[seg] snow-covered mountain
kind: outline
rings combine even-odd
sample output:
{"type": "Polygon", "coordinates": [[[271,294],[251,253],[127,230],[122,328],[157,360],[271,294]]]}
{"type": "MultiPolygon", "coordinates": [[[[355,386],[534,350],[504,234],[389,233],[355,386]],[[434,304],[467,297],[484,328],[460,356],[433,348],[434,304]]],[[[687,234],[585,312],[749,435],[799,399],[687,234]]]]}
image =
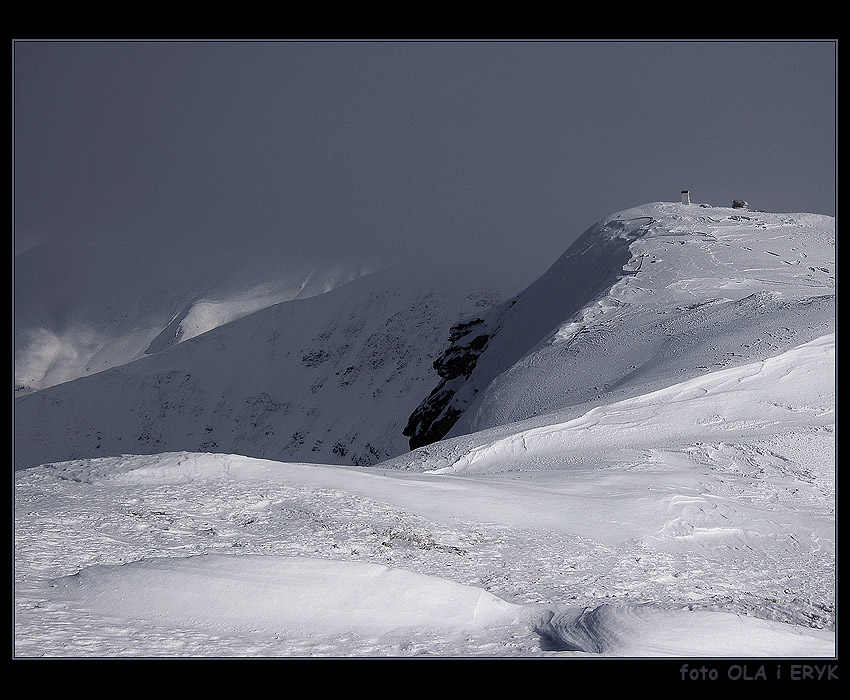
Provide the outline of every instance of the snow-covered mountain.
{"type": "Polygon", "coordinates": [[[259,253],[228,258],[226,270],[207,250],[183,250],[172,244],[169,254],[151,258],[149,247],[136,243],[85,245],[53,243],[37,246],[16,255],[14,263],[15,361],[15,395],[20,395],[106,370],[157,352],[223,324],[280,302],[321,294],[376,269],[365,261],[310,260],[259,253]]]}
{"type": "Polygon", "coordinates": [[[128,364],[16,398],[16,650],[19,655],[285,656],[565,656],[831,657],[835,655],[835,276],[833,218],[809,214],[773,214],[740,208],[654,203],[613,214],[587,230],[543,276],[521,292],[481,271],[418,266],[377,271],[320,295],[271,306],[128,364]]]}
{"type": "Polygon", "coordinates": [[[323,294],[276,304],[136,361],[16,399],[16,465],[25,466],[76,457],[183,450],[240,453],[248,456],[347,464],[372,464],[407,450],[407,439],[402,433],[406,420],[435,378],[432,363],[442,350],[449,328],[456,320],[476,315],[504,300],[505,293],[481,281],[479,275],[458,277],[456,268],[429,269],[422,265],[401,265],[360,277],[323,294]]]}
{"type": "MultiPolygon", "coordinates": [[[[578,415],[593,406],[651,391],[708,371],[760,360],[834,330],[834,221],[829,217],[657,203],[613,214],[587,230],[542,277],[518,295],[505,299],[506,286],[488,285],[479,274],[460,275],[454,266],[437,269],[401,267],[365,276],[325,294],[272,306],[131,364],[16,400],[16,465],[26,466],[70,458],[179,450],[237,453],[249,456],[346,464],[373,464],[446,436],[458,435],[570,408],[578,415]]],[[[180,323],[184,329],[202,303],[194,301],[180,323]]]]}
{"type": "Polygon", "coordinates": [[[835,563],[834,334],[760,362],[721,370],[648,394],[594,409],[582,417],[536,429],[515,424],[464,437],[470,441],[452,465],[420,474],[397,469],[288,463],[229,455],[182,453],[75,460],[16,472],[16,653],[20,656],[419,656],[696,657],[711,660],[725,657],[830,658],[835,656],[835,563]]]}
{"type": "Polygon", "coordinates": [[[586,231],[540,279],[469,331],[447,350],[443,363],[459,367],[457,356],[471,359],[461,368],[440,375],[444,378],[414,415],[408,428],[412,448],[443,437],[472,432],[570,407],[581,413],[593,406],[651,391],[714,370],[748,363],[783,351],[834,329],[834,219],[804,214],[771,214],[740,209],[657,203],[610,215],[586,231]],[[486,352],[467,345],[471,341],[486,342],[486,352]]]}

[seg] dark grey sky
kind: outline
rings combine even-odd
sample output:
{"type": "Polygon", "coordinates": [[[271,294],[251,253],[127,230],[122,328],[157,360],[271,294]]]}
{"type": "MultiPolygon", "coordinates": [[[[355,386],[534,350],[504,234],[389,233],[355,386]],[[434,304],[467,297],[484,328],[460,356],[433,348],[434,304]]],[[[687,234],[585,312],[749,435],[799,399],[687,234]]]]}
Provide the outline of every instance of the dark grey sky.
{"type": "Polygon", "coordinates": [[[14,44],[16,250],[44,240],[85,241],[144,239],[188,249],[197,245],[225,260],[232,250],[356,254],[384,260],[402,255],[478,251],[542,273],[587,226],[615,211],[652,201],[677,201],[680,189],[690,189],[693,201],[728,206],[735,197],[764,210],[835,214],[835,46],[834,42],[56,42],[19,41],[14,44]]]}

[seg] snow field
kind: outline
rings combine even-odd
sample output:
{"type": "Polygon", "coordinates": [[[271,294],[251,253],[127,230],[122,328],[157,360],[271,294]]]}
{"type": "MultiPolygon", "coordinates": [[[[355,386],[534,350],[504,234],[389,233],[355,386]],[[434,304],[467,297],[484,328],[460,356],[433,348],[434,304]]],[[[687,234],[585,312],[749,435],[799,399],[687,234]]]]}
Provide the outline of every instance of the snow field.
{"type": "MultiPolygon", "coordinates": [[[[719,372],[622,403],[635,411],[664,407],[663,396],[690,404],[745,387],[758,401],[707,403],[702,413],[655,413],[645,426],[652,434],[676,433],[681,440],[638,450],[628,440],[595,463],[524,472],[522,460],[507,450],[496,450],[485,472],[439,473],[275,462],[236,456],[187,453],[80,460],[24,470],[16,474],[16,523],[18,652],[23,655],[117,655],[132,641],[132,653],[220,655],[512,655],[593,654],[618,656],[775,655],[830,656],[834,651],[834,511],[830,505],[833,483],[819,453],[831,444],[834,418],[817,408],[825,387],[814,368],[834,352],[834,338],[823,338],[767,362],[719,372]],[[726,424],[721,405],[738,412],[731,441],[702,441],[659,418],[710,416],[704,426],[726,424]],[[796,419],[762,436],[764,410],[779,404],[796,419]]],[[[562,449],[569,449],[570,426],[554,425],[562,449]]],[[[536,445],[550,455],[556,442],[549,438],[536,445]]]]}
{"type": "Polygon", "coordinates": [[[834,423],[835,339],[833,334],[815,340],[781,355],[761,362],[716,372],[630,399],[592,409],[580,417],[561,424],[551,417],[549,426],[517,432],[474,449],[450,467],[440,468],[438,472],[486,471],[490,467],[499,472],[509,460],[515,470],[518,464],[556,463],[562,455],[568,462],[591,463],[602,458],[612,444],[631,449],[681,445],[685,441],[710,440],[728,436],[740,430],[750,435],[761,433],[772,434],[796,425],[819,422],[823,425],[834,423]]]}

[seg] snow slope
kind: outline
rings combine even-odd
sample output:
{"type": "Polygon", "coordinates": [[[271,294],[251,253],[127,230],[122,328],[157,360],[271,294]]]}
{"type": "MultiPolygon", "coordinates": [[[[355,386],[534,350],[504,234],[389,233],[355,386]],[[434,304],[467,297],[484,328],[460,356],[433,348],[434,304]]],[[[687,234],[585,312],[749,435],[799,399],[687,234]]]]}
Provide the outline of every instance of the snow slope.
{"type": "Polygon", "coordinates": [[[276,304],[134,362],[17,398],[15,403],[17,467],[79,457],[182,450],[236,453],[252,456],[352,464],[371,464],[408,449],[401,429],[435,376],[432,364],[441,351],[452,323],[500,303],[507,294],[478,275],[459,276],[451,264],[432,269],[419,265],[401,264],[356,279],[321,295],[276,304]]]}
{"type": "Polygon", "coordinates": [[[562,422],[558,420],[563,411],[549,412],[546,426],[523,428],[524,422],[510,424],[504,428],[481,431],[459,442],[475,444],[462,457],[440,471],[466,472],[511,469],[556,469],[592,465],[612,455],[612,445],[623,451],[654,449],[680,449],[689,443],[744,441],[754,444],[782,433],[819,427],[827,428],[835,422],[835,340],[832,334],[754,364],[720,370],[629,399],[592,408],[582,415],[562,422]],[[804,403],[800,399],[800,386],[807,386],[804,403]]]}
{"type": "Polygon", "coordinates": [[[578,416],[594,405],[651,391],[708,371],[759,360],[834,330],[834,219],[808,214],[779,214],[658,202],[608,216],[585,232],[542,278],[513,298],[512,280],[489,278],[487,272],[447,262],[442,267],[404,266],[370,275],[316,298],[276,305],[128,365],[16,400],[16,466],[80,457],[180,450],[196,450],[343,464],[372,464],[433,440],[533,417],[567,406],[578,416]]]}
{"type": "Polygon", "coordinates": [[[585,232],[548,271],[487,325],[497,327],[469,378],[462,382],[446,408],[459,414],[449,437],[528,418],[571,405],[579,413],[592,405],[650,391],[713,369],[736,366],[775,354],[834,329],[835,243],[834,218],[804,214],[779,214],[671,203],[654,203],[608,216],[585,232]]]}

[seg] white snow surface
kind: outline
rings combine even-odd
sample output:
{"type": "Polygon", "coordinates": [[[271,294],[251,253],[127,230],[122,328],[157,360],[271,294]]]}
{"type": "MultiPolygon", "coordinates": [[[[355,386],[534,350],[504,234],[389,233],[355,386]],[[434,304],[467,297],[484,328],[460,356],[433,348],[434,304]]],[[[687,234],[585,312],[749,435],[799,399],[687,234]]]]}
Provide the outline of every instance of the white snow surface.
{"type": "Polygon", "coordinates": [[[120,567],[92,567],[57,584],[69,589],[70,597],[77,596],[100,609],[168,624],[181,623],[212,629],[259,630],[272,634],[285,629],[326,633],[362,632],[378,633],[401,628],[441,628],[465,630],[515,618],[518,608],[485,591],[435,577],[366,562],[336,562],[307,557],[202,555],[197,557],[150,559],[120,567]]]}
{"type": "Polygon", "coordinates": [[[521,294],[476,367],[469,385],[476,393],[467,397],[470,403],[449,435],[458,435],[536,416],[557,409],[610,401],[660,388],[703,372],[760,360],[834,329],[835,243],[834,218],[805,214],[779,214],[671,203],[655,203],[613,214],[587,230],[544,275],[521,294]]]}
{"type": "MultiPolygon", "coordinates": [[[[835,441],[834,222],[822,218],[658,203],[612,216],[590,230],[552,269],[505,310],[492,298],[463,295],[398,316],[398,332],[411,346],[427,337],[435,353],[438,323],[458,321],[452,312],[496,309],[504,335],[470,379],[479,396],[448,439],[365,466],[174,448],[164,435],[178,435],[191,406],[163,414],[139,388],[154,387],[171,402],[166,385],[203,370],[190,362],[208,362],[231,392],[217,397],[253,396],[269,385],[268,371],[242,375],[228,367],[240,353],[264,369],[287,354],[256,354],[276,333],[302,339],[285,343],[300,363],[311,341],[341,322],[334,308],[360,323],[387,320],[387,311],[353,314],[388,277],[370,277],[319,297],[270,308],[121,369],[34,393],[16,402],[16,447],[27,456],[15,474],[15,655],[22,657],[350,656],[635,657],[835,657],[835,441]],[[162,440],[145,455],[127,451],[100,457],[78,437],[88,430],[119,442],[131,406],[145,407],[162,440]],[[576,298],[557,302],[557,281],[576,298]],[[417,313],[435,329],[416,330],[417,313]],[[605,250],[584,258],[588,246],[605,250]]],[[[330,413],[359,431],[415,404],[430,389],[428,372],[364,370],[357,374],[376,394],[357,411],[339,405],[342,389],[301,407],[326,429],[330,413]]],[[[198,410],[209,418],[205,384],[198,383],[198,410]]],[[[375,347],[376,326],[357,336],[375,347]]],[[[402,307],[424,289],[407,277],[412,290],[402,307]]]]}

